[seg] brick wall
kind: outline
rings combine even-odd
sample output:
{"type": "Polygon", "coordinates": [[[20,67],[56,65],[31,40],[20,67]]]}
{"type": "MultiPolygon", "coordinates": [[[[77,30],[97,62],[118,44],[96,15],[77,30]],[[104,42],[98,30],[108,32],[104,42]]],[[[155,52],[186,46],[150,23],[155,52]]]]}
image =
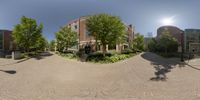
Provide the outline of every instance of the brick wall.
{"type": "Polygon", "coordinates": [[[7,51],[15,50],[16,46],[15,42],[14,44],[13,42],[12,35],[12,31],[6,30],[0,30],[2,33],[3,31],[3,47],[4,49],[2,50],[7,51]]]}
{"type": "Polygon", "coordinates": [[[79,30],[79,40],[81,41],[85,41],[86,40],[85,31],[85,27],[86,29],[85,24],[85,20],[81,19],[79,19],[79,27],[80,25],[79,30]]]}
{"type": "Polygon", "coordinates": [[[181,34],[183,31],[176,27],[172,26],[164,26],[159,28],[158,27],[157,34],[157,38],[160,37],[160,36],[164,30],[170,31],[169,32],[170,34],[177,39],[178,43],[181,44],[181,34]]]}
{"type": "Polygon", "coordinates": [[[7,50],[5,51],[10,50],[11,43],[12,39],[12,35],[11,37],[12,32],[10,31],[6,31],[8,30],[4,31],[4,50],[7,50]]]}
{"type": "Polygon", "coordinates": [[[132,41],[134,37],[134,30],[131,24],[130,26],[129,24],[127,32],[128,34],[128,41],[129,43],[132,42],[132,41]]]}

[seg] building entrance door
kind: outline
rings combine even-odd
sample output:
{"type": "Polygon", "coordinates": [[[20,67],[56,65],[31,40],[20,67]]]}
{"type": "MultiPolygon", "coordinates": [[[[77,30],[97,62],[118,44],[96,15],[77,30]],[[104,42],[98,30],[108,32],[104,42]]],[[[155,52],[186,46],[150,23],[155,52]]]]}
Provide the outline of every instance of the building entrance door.
{"type": "Polygon", "coordinates": [[[200,53],[200,43],[190,43],[189,46],[189,52],[192,53],[200,53]]]}

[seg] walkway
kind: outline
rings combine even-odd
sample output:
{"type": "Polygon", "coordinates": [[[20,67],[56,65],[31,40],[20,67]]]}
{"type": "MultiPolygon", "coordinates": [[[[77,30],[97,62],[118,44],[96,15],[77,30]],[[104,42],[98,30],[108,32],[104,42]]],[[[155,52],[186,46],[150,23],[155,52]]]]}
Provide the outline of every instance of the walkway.
{"type": "MultiPolygon", "coordinates": [[[[126,60],[112,64],[96,64],[86,63],[68,60],[59,56],[55,55],[49,55],[48,57],[34,58],[30,59],[26,61],[9,65],[0,66],[0,100],[200,100],[200,70],[197,70],[188,66],[183,67],[179,65],[178,59],[165,59],[151,53],[143,53],[141,54],[126,60]]],[[[195,66],[195,68],[198,67],[200,68],[200,66],[195,66]]],[[[2,62],[1,58],[0,62],[2,62]]]]}

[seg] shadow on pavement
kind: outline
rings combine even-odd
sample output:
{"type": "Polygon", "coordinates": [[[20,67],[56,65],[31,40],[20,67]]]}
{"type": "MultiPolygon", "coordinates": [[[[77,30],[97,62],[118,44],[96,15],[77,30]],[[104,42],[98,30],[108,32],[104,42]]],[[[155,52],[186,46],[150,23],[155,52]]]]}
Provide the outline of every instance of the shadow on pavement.
{"type": "Polygon", "coordinates": [[[14,70],[0,70],[2,72],[4,72],[10,74],[16,74],[16,71],[14,70]]]}
{"type": "Polygon", "coordinates": [[[15,62],[4,64],[1,65],[0,63],[0,66],[5,66],[12,65],[26,61],[32,58],[36,58],[34,59],[39,60],[46,58],[44,57],[52,56],[53,54],[49,52],[44,52],[40,53],[40,54],[36,56],[30,57],[20,60],[19,60],[15,62]]]}
{"type": "Polygon", "coordinates": [[[5,66],[12,65],[26,61],[30,59],[31,58],[26,58],[12,63],[4,64],[0,65],[1,66],[5,66]]]}
{"type": "Polygon", "coordinates": [[[152,66],[153,65],[155,69],[155,77],[150,78],[150,80],[155,81],[166,81],[167,77],[167,75],[166,74],[170,72],[171,72],[171,71],[174,67],[175,66],[180,64],[180,61],[176,60],[172,60],[166,59],[153,53],[147,52],[146,52],[142,54],[141,57],[151,62],[152,66]]]}
{"type": "Polygon", "coordinates": [[[20,63],[28,60],[31,58],[25,58],[25,59],[17,61],[16,63],[20,63]]]}

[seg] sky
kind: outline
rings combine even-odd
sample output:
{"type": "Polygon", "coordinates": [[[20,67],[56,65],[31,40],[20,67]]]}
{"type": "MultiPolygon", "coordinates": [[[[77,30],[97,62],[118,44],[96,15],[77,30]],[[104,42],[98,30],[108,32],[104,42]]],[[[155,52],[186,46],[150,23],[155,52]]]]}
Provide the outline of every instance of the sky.
{"type": "Polygon", "coordinates": [[[122,19],[125,23],[134,25],[135,31],[147,36],[147,33],[152,32],[155,37],[156,35],[156,29],[163,25],[163,23],[161,23],[162,19],[169,18],[173,18],[173,26],[176,26],[183,30],[187,28],[196,28],[196,29],[200,28],[200,0],[0,0],[0,29],[5,29],[12,30],[14,26],[20,22],[20,17],[24,16],[36,19],[37,23],[42,23],[44,26],[43,30],[43,34],[46,38],[46,39],[50,40],[54,39],[54,33],[58,31],[60,27],[64,25],[68,22],[81,16],[92,15],[100,13],[106,13],[118,16],[122,19]]]}

